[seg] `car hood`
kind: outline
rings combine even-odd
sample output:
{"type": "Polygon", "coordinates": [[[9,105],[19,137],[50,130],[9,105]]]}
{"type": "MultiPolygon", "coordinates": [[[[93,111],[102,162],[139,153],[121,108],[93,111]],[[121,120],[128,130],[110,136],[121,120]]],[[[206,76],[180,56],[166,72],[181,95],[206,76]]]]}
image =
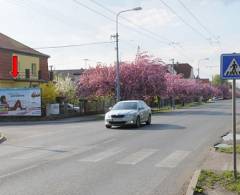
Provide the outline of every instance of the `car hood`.
{"type": "Polygon", "coordinates": [[[113,115],[124,115],[131,114],[135,114],[138,112],[135,110],[112,110],[110,111],[106,114],[113,115]]]}

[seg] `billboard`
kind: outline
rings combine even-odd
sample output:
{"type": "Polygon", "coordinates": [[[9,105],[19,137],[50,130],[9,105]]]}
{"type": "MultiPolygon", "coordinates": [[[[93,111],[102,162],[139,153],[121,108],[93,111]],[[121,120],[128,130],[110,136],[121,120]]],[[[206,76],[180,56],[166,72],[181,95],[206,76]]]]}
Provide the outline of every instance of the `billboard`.
{"type": "Polygon", "coordinates": [[[0,89],[0,116],[41,116],[41,90],[38,88],[13,88],[9,89],[0,89]]]}

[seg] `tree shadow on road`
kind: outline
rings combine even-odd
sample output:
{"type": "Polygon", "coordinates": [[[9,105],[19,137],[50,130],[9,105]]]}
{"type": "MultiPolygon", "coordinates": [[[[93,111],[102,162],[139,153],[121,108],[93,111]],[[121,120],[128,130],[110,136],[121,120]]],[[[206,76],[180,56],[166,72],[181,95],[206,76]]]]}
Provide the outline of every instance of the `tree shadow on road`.
{"type": "MultiPolygon", "coordinates": [[[[206,111],[200,110],[202,111],[198,110],[185,110],[183,111],[179,111],[166,113],[162,113],[161,115],[169,116],[184,115],[198,115],[213,116],[224,116],[222,115],[227,116],[232,115],[231,113],[216,111],[206,111]]],[[[159,115],[160,115],[160,114],[156,114],[156,116],[159,115]]]]}
{"type": "Polygon", "coordinates": [[[145,131],[156,131],[173,130],[182,130],[186,129],[186,127],[178,125],[170,124],[158,124],[154,123],[156,124],[152,124],[148,126],[149,125],[143,125],[139,128],[136,128],[132,126],[128,126],[122,127],[112,128],[115,130],[128,130],[145,131]]]}

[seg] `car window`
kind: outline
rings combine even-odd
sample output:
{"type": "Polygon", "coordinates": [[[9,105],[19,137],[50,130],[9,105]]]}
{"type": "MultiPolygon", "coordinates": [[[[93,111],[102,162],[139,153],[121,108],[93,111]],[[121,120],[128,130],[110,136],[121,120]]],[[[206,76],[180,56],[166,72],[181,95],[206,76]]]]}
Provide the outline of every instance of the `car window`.
{"type": "Polygon", "coordinates": [[[144,101],[141,101],[142,104],[145,109],[149,107],[148,106],[144,101]]]}
{"type": "Polygon", "coordinates": [[[141,101],[138,103],[138,108],[140,109],[144,109],[145,108],[141,101]]]}
{"type": "Polygon", "coordinates": [[[146,109],[146,107],[142,101],[139,102],[139,107],[142,109],[146,109]]]}
{"type": "Polygon", "coordinates": [[[123,109],[129,110],[127,109],[132,110],[136,110],[138,107],[137,102],[119,102],[111,109],[114,110],[125,110],[123,109]]]}

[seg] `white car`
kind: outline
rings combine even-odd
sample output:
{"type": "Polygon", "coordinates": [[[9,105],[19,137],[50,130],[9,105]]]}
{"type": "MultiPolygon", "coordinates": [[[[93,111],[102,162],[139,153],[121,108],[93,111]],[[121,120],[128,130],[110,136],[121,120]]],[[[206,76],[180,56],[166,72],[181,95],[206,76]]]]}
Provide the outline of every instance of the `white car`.
{"type": "Polygon", "coordinates": [[[110,107],[110,111],[105,114],[105,124],[106,128],[111,128],[112,126],[116,126],[133,125],[139,128],[142,123],[146,123],[148,125],[152,124],[151,123],[151,107],[147,106],[145,102],[140,100],[130,100],[128,101],[121,101],[116,104],[111,108],[110,107]]]}
{"type": "Polygon", "coordinates": [[[79,112],[80,110],[81,109],[77,106],[72,105],[74,104],[67,103],[67,110],[70,111],[79,112]]]}

